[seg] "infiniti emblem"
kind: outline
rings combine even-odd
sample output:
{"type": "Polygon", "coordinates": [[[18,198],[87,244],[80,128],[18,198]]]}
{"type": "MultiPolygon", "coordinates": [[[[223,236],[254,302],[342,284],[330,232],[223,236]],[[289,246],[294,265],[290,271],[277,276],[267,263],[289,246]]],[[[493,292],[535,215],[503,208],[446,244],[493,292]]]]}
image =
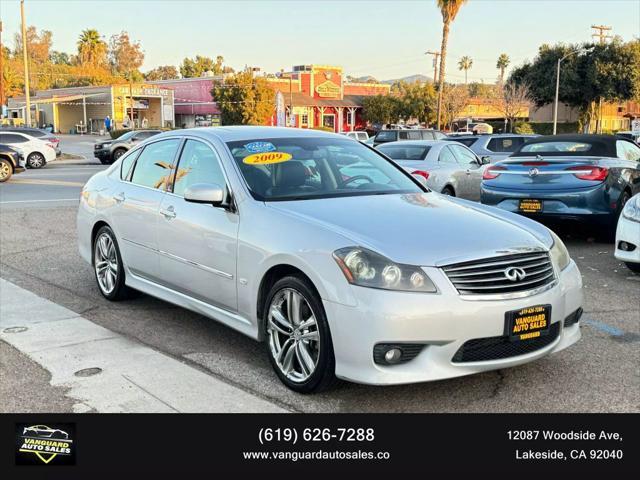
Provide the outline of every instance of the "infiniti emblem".
{"type": "Polygon", "coordinates": [[[530,177],[534,177],[538,175],[539,173],[539,172],[538,168],[534,167],[529,170],[528,174],[530,177]]]}
{"type": "Polygon", "coordinates": [[[516,267],[509,267],[504,270],[504,274],[507,279],[513,282],[518,281],[522,281],[527,275],[523,268],[516,267]]]}

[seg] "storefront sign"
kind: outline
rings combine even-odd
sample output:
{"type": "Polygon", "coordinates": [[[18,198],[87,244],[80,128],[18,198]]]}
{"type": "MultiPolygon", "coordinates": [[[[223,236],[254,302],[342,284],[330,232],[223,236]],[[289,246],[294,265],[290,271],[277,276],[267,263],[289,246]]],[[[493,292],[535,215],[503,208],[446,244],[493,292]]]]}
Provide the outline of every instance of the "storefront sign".
{"type": "Polygon", "coordinates": [[[328,80],[316,86],[316,93],[321,97],[339,97],[341,92],[340,86],[328,80]]]}

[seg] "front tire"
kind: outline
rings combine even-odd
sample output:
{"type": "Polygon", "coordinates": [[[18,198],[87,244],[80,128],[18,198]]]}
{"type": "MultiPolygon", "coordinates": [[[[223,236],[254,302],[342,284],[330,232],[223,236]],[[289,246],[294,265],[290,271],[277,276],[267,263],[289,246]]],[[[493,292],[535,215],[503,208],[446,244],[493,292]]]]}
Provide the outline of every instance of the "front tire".
{"type": "Polygon", "coordinates": [[[625,262],[625,266],[626,265],[628,269],[637,274],[640,274],[640,264],[637,263],[625,262]]]}
{"type": "Polygon", "coordinates": [[[309,280],[300,275],[291,275],[281,279],[272,286],[266,299],[263,316],[266,335],[266,346],[271,364],[281,381],[289,388],[299,393],[313,393],[322,391],[331,387],[335,381],[335,360],[329,327],[321,300],[309,280]]]}
{"type": "Polygon", "coordinates": [[[10,162],[4,159],[0,159],[0,183],[2,183],[8,181],[11,177],[13,173],[13,168],[10,162]]]}
{"type": "Polygon", "coordinates": [[[112,155],[112,161],[109,163],[112,163],[118,160],[127,150],[126,150],[122,148],[119,148],[115,150],[112,155]]]}
{"type": "Polygon", "coordinates": [[[41,153],[37,152],[32,152],[27,158],[27,167],[34,169],[38,169],[43,168],[46,164],[46,159],[41,153]]]}
{"type": "Polygon", "coordinates": [[[448,196],[452,196],[455,197],[455,193],[453,189],[452,188],[447,186],[448,187],[444,187],[441,193],[444,195],[448,196]]]}
{"type": "Polygon", "coordinates": [[[102,295],[109,300],[114,301],[124,300],[131,297],[132,290],[125,285],[125,276],[124,267],[115,235],[109,226],[104,226],[100,228],[95,237],[93,247],[93,263],[94,271],[99,290],[102,295]]]}

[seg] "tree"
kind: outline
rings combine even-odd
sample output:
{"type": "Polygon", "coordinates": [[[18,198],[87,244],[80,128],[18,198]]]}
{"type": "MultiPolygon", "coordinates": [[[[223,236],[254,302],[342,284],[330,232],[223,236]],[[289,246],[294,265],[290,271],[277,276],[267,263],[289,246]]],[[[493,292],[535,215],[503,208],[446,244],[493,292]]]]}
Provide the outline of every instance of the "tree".
{"type": "Polygon", "coordinates": [[[523,64],[512,72],[509,80],[519,84],[527,84],[530,90],[532,99],[538,107],[554,102],[557,67],[558,59],[571,52],[581,51],[562,60],[559,95],[558,100],[578,109],[580,129],[590,124],[597,116],[596,105],[601,98],[604,102],[617,102],[631,100],[640,96],[640,40],[635,39],[627,43],[617,40],[607,44],[583,45],[542,45],[533,62],[523,64]],[[590,50],[584,51],[585,46],[590,50]]]}
{"type": "Polygon", "coordinates": [[[376,95],[374,96],[368,96],[362,99],[363,113],[363,118],[370,123],[395,123],[399,116],[399,102],[398,98],[390,95],[376,95]]]}
{"type": "Polygon", "coordinates": [[[463,85],[455,85],[446,89],[442,98],[442,109],[443,125],[447,125],[450,131],[452,129],[452,124],[460,115],[468,104],[469,98],[468,89],[463,85]]]}
{"type": "Polygon", "coordinates": [[[275,105],[275,93],[264,78],[254,77],[252,71],[243,71],[231,76],[225,80],[224,84],[216,83],[211,92],[212,96],[221,111],[222,123],[226,125],[265,125],[274,113],[275,105]]]}
{"type": "MultiPolygon", "coordinates": [[[[207,72],[213,72],[216,67],[216,64],[212,58],[198,55],[196,55],[195,59],[187,58],[184,59],[180,68],[180,72],[183,78],[193,78],[202,77],[207,72]]],[[[218,57],[220,59],[224,60],[222,57],[218,57]]]]}
{"type": "Polygon", "coordinates": [[[498,57],[496,66],[500,71],[500,84],[504,83],[504,74],[506,69],[510,63],[510,59],[508,55],[505,53],[503,53],[498,57]]]}
{"type": "Polygon", "coordinates": [[[151,81],[158,80],[166,80],[175,79],[179,78],[179,73],[175,66],[169,65],[159,66],[151,70],[144,75],[145,80],[151,81]]]}
{"type": "Polygon", "coordinates": [[[498,90],[493,98],[493,103],[496,109],[501,112],[509,124],[511,132],[513,130],[516,119],[525,115],[532,104],[530,89],[526,83],[517,84],[513,82],[509,82],[505,85],[499,84],[498,90]]]}
{"type": "Polygon", "coordinates": [[[107,64],[107,54],[108,48],[107,43],[103,41],[98,31],[94,29],[86,29],[81,32],[77,42],[77,57],[78,63],[82,65],[103,66],[107,64]]]}
{"type": "Polygon", "coordinates": [[[437,0],[437,5],[441,12],[443,20],[442,42],[441,47],[439,78],[439,88],[437,112],[437,128],[440,129],[440,124],[443,98],[443,94],[445,78],[445,71],[447,48],[448,39],[450,28],[450,24],[454,21],[462,5],[468,0],[437,0]]]}
{"type": "Polygon", "coordinates": [[[144,60],[144,54],[140,42],[131,42],[129,35],[125,30],[117,34],[112,36],[109,45],[109,53],[110,61],[113,71],[118,74],[129,78],[130,80],[142,77],[138,70],[144,60]]]}
{"type": "Polygon", "coordinates": [[[404,119],[414,118],[421,122],[432,123],[435,119],[435,114],[436,92],[432,82],[427,82],[423,83],[419,82],[408,83],[404,81],[398,81],[393,84],[391,90],[395,104],[395,115],[404,119]]]}
{"type": "Polygon", "coordinates": [[[465,75],[465,86],[468,82],[467,81],[467,76],[468,70],[472,68],[473,62],[473,60],[468,56],[464,56],[459,60],[458,65],[459,70],[464,71],[465,75]]]}
{"type": "Polygon", "coordinates": [[[73,63],[74,57],[70,55],[65,52],[57,51],[52,51],[49,56],[49,61],[56,65],[72,65],[73,63]]]}
{"type": "MultiPolygon", "coordinates": [[[[42,30],[38,33],[35,26],[29,26],[26,30],[27,48],[30,61],[34,63],[40,64],[48,62],[50,51],[52,44],[52,33],[46,30],[42,30]]],[[[22,54],[22,37],[20,33],[16,33],[14,37],[14,56],[20,57],[22,54]]]]}
{"type": "Polygon", "coordinates": [[[492,97],[495,93],[496,85],[490,84],[486,84],[479,82],[472,82],[468,84],[468,92],[470,97],[475,97],[488,98],[492,97]]]}

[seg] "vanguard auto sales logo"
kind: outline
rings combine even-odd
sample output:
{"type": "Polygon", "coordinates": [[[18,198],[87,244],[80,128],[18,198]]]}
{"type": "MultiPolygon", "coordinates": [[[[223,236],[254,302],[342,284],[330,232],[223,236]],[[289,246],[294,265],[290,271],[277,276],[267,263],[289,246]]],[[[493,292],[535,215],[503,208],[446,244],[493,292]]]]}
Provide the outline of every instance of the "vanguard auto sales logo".
{"type": "Polygon", "coordinates": [[[33,424],[17,423],[16,428],[16,465],[75,465],[75,424],[68,423],[60,424],[33,424]]]}

